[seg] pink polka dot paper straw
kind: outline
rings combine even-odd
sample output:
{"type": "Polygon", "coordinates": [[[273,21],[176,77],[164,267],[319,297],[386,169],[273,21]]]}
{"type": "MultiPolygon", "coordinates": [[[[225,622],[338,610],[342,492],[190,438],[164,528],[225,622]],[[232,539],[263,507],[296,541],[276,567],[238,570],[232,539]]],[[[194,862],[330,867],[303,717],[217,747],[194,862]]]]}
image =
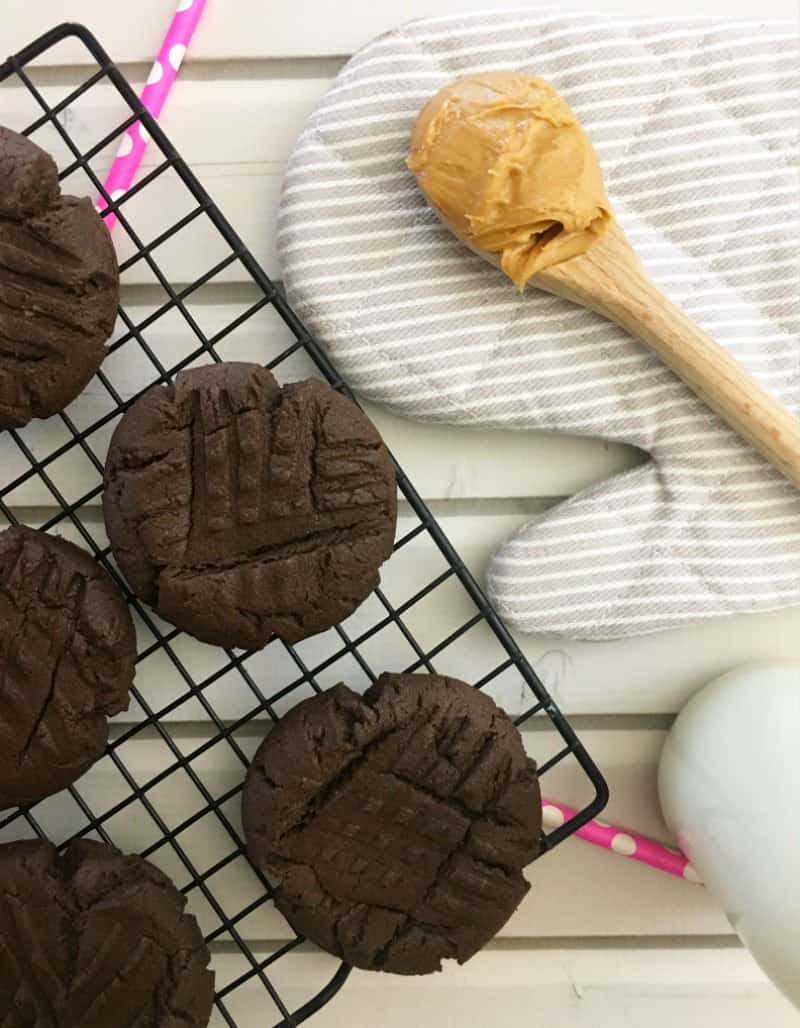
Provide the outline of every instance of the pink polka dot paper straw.
{"type": "MultiPolygon", "coordinates": [[[[695,884],[702,884],[700,877],[686,857],[678,851],[640,835],[593,819],[578,830],[576,835],[588,842],[623,856],[645,863],[656,869],[695,884]]],[[[562,825],[577,814],[575,810],[561,803],[547,799],[543,801],[543,820],[545,828],[554,829],[562,825]]]]}
{"type": "MultiPolygon", "coordinates": [[[[142,92],[141,101],[149,113],[157,119],[160,115],[206,5],[207,0],[179,0],[177,10],[142,92]]],[[[122,196],[132,184],[150,137],[142,124],[136,122],[126,132],[122,138],[117,155],[104,185],[106,191],[114,202],[122,196]]],[[[117,220],[114,213],[108,213],[104,218],[106,225],[110,231],[117,220]]],[[[101,215],[108,206],[103,198],[98,201],[97,208],[101,215]]]]}

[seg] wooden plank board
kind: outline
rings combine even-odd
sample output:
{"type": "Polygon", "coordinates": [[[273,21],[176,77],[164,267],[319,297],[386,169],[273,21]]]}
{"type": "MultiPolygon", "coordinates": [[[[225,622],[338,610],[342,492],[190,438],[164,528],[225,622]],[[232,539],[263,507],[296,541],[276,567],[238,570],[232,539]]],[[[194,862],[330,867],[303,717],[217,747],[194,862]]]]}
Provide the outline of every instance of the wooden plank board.
{"type": "MultiPolygon", "coordinates": [[[[624,714],[670,714],[678,712],[699,687],[735,665],[761,660],[800,660],[800,607],[787,610],[711,620],[677,630],[609,642],[589,642],[520,634],[516,639],[558,704],[571,715],[624,714]]],[[[440,523],[468,566],[482,579],[489,556],[504,538],[527,520],[528,514],[449,515],[441,513],[440,523]]],[[[404,621],[425,649],[436,645],[475,613],[463,590],[451,580],[404,614],[404,621]]],[[[396,605],[404,602],[445,569],[442,557],[427,536],[419,536],[400,551],[383,569],[384,591],[396,605]]],[[[500,663],[502,654],[487,629],[478,625],[439,655],[435,666],[455,676],[474,680],[500,663]]],[[[185,684],[166,653],[153,653],[139,666],[140,683],[155,707],[164,706],[185,691],[185,684]]],[[[402,670],[417,660],[414,652],[397,628],[387,627],[363,644],[363,652],[378,670],[402,670]]],[[[268,694],[299,678],[300,671],[279,643],[249,658],[248,668],[268,694]]],[[[226,665],[224,653],[181,634],[171,647],[198,682],[226,665]]],[[[235,673],[213,687],[214,701],[222,716],[234,720],[247,714],[254,704],[251,694],[238,688],[235,673]]],[[[314,668],[344,648],[341,640],[333,630],[300,643],[298,650],[308,667],[314,668]]],[[[323,687],[344,679],[356,686],[367,682],[354,660],[343,655],[316,677],[323,687]]],[[[344,625],[351,638],[357,638],[386,616],[384,610],[373,596],[344,625]]],[[[510,712],[519,713],[529,704],[519,691],[519,676],[507,673],[498,681],[497,698],[510,712]]],[[[101,542],[106,538],[98,511],[89,518],[91,532],[101,542]]],[[[176,712],[176,718],[206,717],[197,704],[176,712]]],[[[23,511],[28,524],[42,524],[46,511],[23,511]]],[[[154,637],[140,624],[140,652],[151,646],[154,637]]],[[[58,529],[72,541],[82,542],[74,527],[64,524],[58,529]]],[[[407,513],[401,519],[401,533],[416,523],[407,513]]]]}
{"type": "MultiPolygon", "coordinates": [[[[351,53],[377,35],[411,19],[485,10],[490,7],[539,8],[539,0],[437,0],[403,0],[402,4],[380,4],[367,0],[347,0],[346,18],[340,8],[323,0],[275,0],[266,8],[261,0],[227,0],[223,3],[210,3],[191,51],[192,60],[238,57],[296,57],[351,53]]],[[[100,5],[94,0],[71,0],[69,18],[89,25],[117,61],[142,61],[153,57],[169,22],[170,8],[159,0],[138,0],[135,18],[121,18],[113,5],[100,5]]],[[[7,26],[6,49],[16,49],[64,18],[63,8],[52,0],[33,4],[24,0],[5,0],[4,21],[7,26]]],[[[736,0],[736,4],[705,0],[701,11],[693,0],[672,0],[670,16],[698,15],[755,18],[792,18],[798,12],[794,0],[736,0]]],[[[665,15],[663,0],[582,0],[581,10],[632,16],[665,15]]],[[[85,60],[85,54],[74,44],[49,57],[50,62],[67,63],[85,60]]]]}
{"type": "MultiPolygon", "coordinates": [[[[197,76],[178,78],[160,123],[183,156],[191,165],[265,165],[265,170],[281,170],[289,156],[299,131],[330,85],[343,62],[334,59],[316,65],[317,74],[270,78],[242,77],[236,66],[219,71],[214,65],[202,65],[197,76]]],[[[112,85],[101,80],[60,113],[59,119],[81,151],[88,151],[121,126],[131,112],[112,85]]],[[[3,123],[20,129],[38,119],[42,111],[26,87],[13,78],[0,85],[3,123]]],[[[61,103],[90,75],[88,71],[82,73],[68,72],[55,84],[51,74],[37,76],[42,96],[51,107],[61,103]]],[[[42,126],[33,138],[50,152],[61,168],[72,162],[70,152],[53,126],[42,126]]],[[[109,168],[119,142],[94,155],[91,165],[99,174],[109,168]]],[[[142,169],[154,168],[162,158],[157,146],[151,144],[145,152],[142,169]]],[[[131,84],[138,91],[144,83],[147,69],[134,69],[131,75],[131,84]]]]}
{"type": "MultiPolygon", "coordinates": [[[[601,441],[541,433],[463,429],[413,422],[367,404],[368,413],[424,498],[430,500],[501,497],[560,497],[632,466],[640,459],[634,449],[601,441]]],[[[272,308],[264,308],[219,343],[217,351],[222,359],[267,363],[294,343],[295,339],[272,308]]],[[[197,350],[201,344],[179,311],[171,311],[142,331],[141,336],[167,369],[197,350]]],[[[103,366],[104,373],[123,400],[131,397],[149,385],[157,371],[133,339],[110,356],[103,366]]],[[[187,309],[207,338],[214,338],[256,301],[258,294],[246,292],[238,302],[205,302],[203,291],[187,300],[187,309]]],[[[101,381],[94,379],[67,413],[81,430],[103,418],[114,406],[101,381]]],[[[78,449],[60,459],[55,477],[69,486],[73,499],[93,489],[98,481],[97,472],[78,449]]],[[[68,441],[68,432],[58,417],[33,423],[20,436],[37,456],[43,457],[68,441]]],[[[0,434],[0,464],[8,481],[25,471],[27,463],[13,440],[0,434]]],[[[21,507],[51,505],[52,497],[41,481],[34,478],[13,493],[13,503],[21,507]]],[[[314,374],[314,365],[304,353],[296,353],[282,363],[277,373],[282,381],[298,380],[314,374]]],[[[142,324],[166,298],[155,290],[149,303],[124,301],[127,317],[136,325],[142,324]]],[[[104,462],[112,424],[89,439],[93,452],[104,462]]],[[[126,329],[121,320],[116,331],[117,339],[126,329]]]]}
{"type": "MultiPolygon", "coordinates": [[[[637,461],[636,453],[623,446],[584,438],[522,432],[462,429],[409,421],[366,402],[364,407],[420,494],[428,501],[502,498],[507,499],[549,498],[550,502],[626,469],[637,461]]],[[[69,433],[59,418],[27,427],[19,436],[42,459],[69,440],[69,433]]],[[[70,483],[70,490],[76,498],[97,486],[99,478],[96,471],[77,450],[60,459],[58,477],[70,483]]],[[[110,411],[108,396],[99,381],[91,384],[79,403],[73,404],[67,413],[80,428],[93,424],[110,411]]],[[[0,464],[9,482],[25,472],[30,465],[18,447],[9,437],[0,437],[0,464]]],[[[53,496],[39,479],[29,479],[13,493],[13,504],[20,507],[48,506],[53,496]]],[[[100,461],[104,461],[112,425],[91,435],[89,444],[100,461]]],[[[297,360],[287,365],[281,381],[293,381],[312,373],[297,360]]],[[[122,396],[132,396],[133,390],[121,389],[122,396]]],[[[257,360],[261,347],[248,359],[257,360]]]]}
{"type": "MultiPolygon", "coordinates": [[[[572,838],[529,868],[531,891],[501,933],[504,938],[614,937],[730,934],[732,928],[706,890],[572,838]]],[[[614,797],[603,818],[668,842],[670,838],[659,812],[655,781],[656,766],[665,735],[662,730],[596,730],[582,732],[583,741],[605,772],[614,797]]],[[[172,831],[207,806],[185,772],[178,769],[147,791],[148,800],[172,831]]],[[[233,852],[235,846],[212,812],[178,834],[176,841],[201,873],[233,852]]],[[[226,795],[240,784],[245,770],[241,758],[223,741],[190,761],[195,773],[213,798],[226,795]]],[[[142,739],[136,737],[122,746],[119,754],[137,783],[145,787],[174,760],[163,741],[150,729],[142,739]]],[[[232,917],[263,894],[259,884],[242,858],[211,878],[208,886],[232,917]]],[[[123,850],[137,852],[158,841],[158,830],[144,808],[136,802],[104,824],[113,841],[123,850]]],[[[129,795],[128,788],[107,757],[80,779],[79,791],[97,814],[111,809],[129,795]]],[[[584,776],[573,759],[556,766],[542,778],[546,796],[579,806],[589,798],[584,776]]],[[[37,806],[33,814],[55,842],[68,838],[83,820],[71,800],[62,795],[37,806]]],[[[238,927],[243,936],[257,941],[290,938],[284,919],[269,904],[242,920],[238,927]]],[[[182,754],[189,757],[213,736],[209,727],[171,725],[170,734],[182,754]]],[[[556,732],[544,727],[523,733],[527,750],[540,763],[552,756],[561,742],[556,732]]],[[[151,858],[181,885],[188,883],[187,870],[167,845],[156,850],[151,858]]],[[[189,892],[190,906],[208,935],[220,924],[207,902],[196,889],[189,892]]],[[[244,758],[251,758],[266,726],[252,724],[236,733],[244,758]]],[[[224,813],[239,832],[239,798],[224,804],[224,813]]],[[[12,828],[1,840],[20,834],[12,828]]]]}
{"type": "MultiPolygon", "coordinates": [[[[461,429],[409,421],[366,402],[364,407],[420,494],[428,501],[501,498],[510,499],[548,498],[551,502],[630,467],[637,461],[636,453],[623,446],[579,437],[549,435],[545,433],[461,429]]],[[[55,419],[27,427],[20,436],[34,453],[44,458],[71,438],[62,421],[55,419]]],[[[77,498],[98,485],[98,474],[77,451],[61,458],[60,477],[71,482],[71,491],[77,498]]],[[[90,385],[80,404],[74,404],[67,412],[76,424],[86,427],[100,419],[111,409],[102,385],[90,385]]],[[[20,507],[46,506],[52,503],[52,496],[39,479],[29,479],[13,493],[13,504],[20,507]]],[[[0,463],[10,481],[25,473],[29,465],[19,448],[8,437],[0,437],[0,463]]],[[[111,426],[90,436],[89,444],[101,463],[105,458],[111,426]]],[[[299,378],[310,374],[296,363],[299,378]]],[[[280,374],[281,381],[296,381],[296,377],[280,374]]]]}
{"type": "MultiPolygon", "coordinates": [[[[263,81],[225,76],[180,81],[162,120],[163,127],[270,276],[279,277],[280,271],[275,245],[275,222],[284,167],[309,115],[331,83],[334,65],[320,78],[279,78],[263,81]]],[[[171,168],[123,204],[122,211],[143,243],[148,244],[197,206],[171,168]]],[[[154,255],[173,283],[189,282],[208,271],[229,253],[206,217],[183,230],[180,238],[158,248],[154,255]]],[[[60,115],[77,146],[85,152],[121,126],[129,112],[111,86],[97,85],[60,115]]],[[[23,87],[0,88],[0,108],[4,122],[20,129],[41,112],[23,87]]],[[[35,134],[38,142],[52,153],[62,169],[71,164],[74,157],[52,127],[35,134]]],[[[118,143],[117,137],[92,159],[92,167],[101,181],[113,160],[118,143]]],[[[81,169],[65,179],[64,188],[80,195],[92,195],[97,191],[81,169]]],[[[152,283],[153,279],[144,261],[138,261],[124,273],[125,284],[152,283]]],[[[127,261],[137,249],[120,226],[114,233],[120,258],[127,261]]],[[[42,87],[48,103],[56,103],[70,93],[76,82],[42,87]]],[[[247,276],[238,262],[218,274],[217,282],[243,281],[247,276]]],[[[149,148],[142,174],[152,171],[161,159],[156,147],[149,148]]]]}
{"type": "MultiPolygon", "coordinates": [[[[323,78],[258,81],[216,78],[209,81],[180,80],[161,121],[165,130],[270,276],[279,276],[274,227],[283,171],[301,128],[330,83],[334,65],[323,78]]],[[[123,213],[142,242],[146,245],[197,206],[178,176],[170,169],[123,205],[123,213]]],[[[112,86],[98,83],[59,116],[79,150],[84,154],[124,123],[130,112],[112,86]]],[[[205,273],[229,252],[208,219],[202,218],[182,232],[180,247],[168,243],[153,254],[172,283],[189,282],[205,273]]],[[[24,87],[7,84],[0,88],[0,107],[3,123],[20,130],[40,116],[41,110],[24,87]]],[[[75,158],[54,127],[45,125],[33,138],[52,155],[61,169],[68,167],[75,158]]],[[[90,160],[92,168],[101,182],[112,164],[121,134],[90,160]]],[[[84,171],[80,169],[63,181],[63,190],[79,195],[96,195],[96,189],[84,171]]],[[[41,88],[47,104],[56,105],[75,89],[79,80],[41,88]]],[[[137,262],[123,277],[124,284],[153,283],[145,262],[137,262]]],[[[114,236],[121,263],[130,258],[137,249],[120,226],[114,236]]],[[[164,158],[153,144],[149,147],[139,177],[153,170],[164,158]]],[[[238,262],[219,276],[218,282],[243,281],[248,277],[238,262]]]]}
{"type": "MultiPolygon", "coordinates": [[[[526,949],[491,946],[462,968],[449,966],[439,975],[410,979],[355,971],[339,996],[313,1020],[315,1028],[373,1025],[383,1028],[407,1028],[411,1025],[472,1028],[548,1025],[557,1028],[618,1028],[622,1024],[645,1024],[650,1028],[700,1027],[751,1028],[759,1023],[774,1028],[796,1028],[798,1012],[771,986],[747,952],[710,941],[708,945],[634,950],[626,947],[526,949]]],[[[282,959],[275,967],[273,975],[282,997],[293,1007],[308,999],[310,988],[328,978],[334,969],[325,957],[313,952],[301,952],[282,959]]],[[[231,996],[230,1006],[240,1028],[261,1028],[277,1019],[259,982],[244,985],[231,996]]],[[[213,960],[220,978],[232,979],[245,970],[242,960],[224,953],[213,960]]],[[[212,1028],[223,1028],[224,1020],[216,1013],[212,1028]]]]}

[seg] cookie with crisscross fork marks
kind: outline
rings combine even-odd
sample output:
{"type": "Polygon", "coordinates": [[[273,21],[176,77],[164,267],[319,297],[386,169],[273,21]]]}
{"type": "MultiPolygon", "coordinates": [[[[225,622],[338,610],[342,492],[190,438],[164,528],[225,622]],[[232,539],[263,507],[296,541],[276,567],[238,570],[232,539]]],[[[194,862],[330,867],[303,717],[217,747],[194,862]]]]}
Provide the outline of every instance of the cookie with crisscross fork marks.
{"type": "Polygon", "coordinates": [[[160,870],[139,857],[125,856],[100,842],[82,841],[73,843],[62,856],[47,842],[17,842],[0,846],[0,1026],[10,1028],[205,1028],[210,1018],[215,977],[208,969],[210,955],[194,918],[184,914],[185,898],[160,870]]]}
{"type": "Polygon", "coordinates": [[[152,388],[130,408],[115,432],[107,460],[104,508],[109,537],[117,560],[137,594],[167,620],[204,641],[229,647],[260,648],[274,635],[295,642],[326,629],[349,616],[379,582],[379,567],[392,553],[397,513],[396,481],[392,461],[375,427],[353,402],[321,382],[310,380],[280,387],[270,372],[254,364],[226,363],[180,372],[173,386],[152,388]]]}
{"type": "Polygon", "coordinates": [[[136,660],[136,638],[133,623],[122,593],[88,553],[64,540],[19,525],[0,533],[0,809],[32,803],[69,786],[103,755],[108,739],[108,718],[127,708],[136,660]]]}
{"type": "Polygon", "coordinates": [[[529,890],[521,870],[538,854],[541,826],[541,800],[535,764],[527,758],[518,729],[487,695],[457,680],[435,676],[384,674],[362,698],[343,685],[301,703],[281,720],[262,743],[249,770],[242,804],[249,855],[260,870],[279,879],[275,902],[296,930],[354,966],[405,974],[424,974],[440,969],[442,958],[469,959],[499,931],[529,890]]]}
{"type": "Polygon", "coordinates": [[[64,409],[85,387],[106,356],[105,344],[114,329],[119,297],[119,270],[110,234],[89,199],[61,195],[56,165],[50,156],[25,137],[0,126],[0,429],[19,428],[34,418],[46,418],[64,409]]]}

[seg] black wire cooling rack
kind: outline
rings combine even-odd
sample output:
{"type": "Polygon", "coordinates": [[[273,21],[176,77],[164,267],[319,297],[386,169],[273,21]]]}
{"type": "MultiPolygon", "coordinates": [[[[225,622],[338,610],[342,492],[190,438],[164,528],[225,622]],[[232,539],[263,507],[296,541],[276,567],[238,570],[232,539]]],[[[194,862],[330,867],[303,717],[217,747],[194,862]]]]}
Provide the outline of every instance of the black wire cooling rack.
{"type": "Polygon", "coordinates": [[[132,708],[125,722],[114,725],[106,757],[75,787],[32,808],[0,816],[0,840],[46,836],[59,845],[87,835],[150,858],[173,876],[198,917],[215,958],[217,988],[214,1024],[251,1028],[253,1009],[265,1011],[258,1024],[298,1025],[320,1010],[344,984],[350,968],[318,960],[273,910],[270,885],[245,862],[237,805],[245,766],[266,725],[304,697],[342,680],[366,686],[383,670],[440,670],[469,679],[515,713],[518,725],[537,715],[553,752],[540,763],[540,776],[572,764],[571,780],[589,797],[577,816],[543,838],[543,850],[550,850],[602,810],[608,796],[604,779],[410,482],[398,467],[403,513],[394,555],[384,568],[383,585],[355,616],[308,647],[272,641],[259,655],[203,647],[161,622],[130,594],[112,561],[98,508],[106,443],[121,414],[146,387],[169,381],[182,367],[233,358],[230,347],[254,326],[268,312],[282,332],[263,331],[262,362],[285,378],[299,357],[341,391],[348,392],[333,366],[139,100],[125,78],[87,28],[64,23],[0,65],[0,121],[32,137],[56,157],[66,193],[102,195],[117,217],[124,300],[107,361],[88,391],[67,413],[0,438],[0,511],[8,523],[39,520],[39,527],[70,536],[90,550],[125,590],[139,628],[139,664],[132,708]],[[123,196],[108,197],[100,180],[122,137],[139,121],[149,133],[156,161],[123,196]],[[61,44],[74,48],[65,63],[75,74],[74,46],[82,46],[93,61],[87,73],[66,86],[32,64],[61,44]],[[203,293],[237,303],[237,313],[210,331],[203,322],[203,293]],[[177,239],[184,262],[188,253],[214,264],[184,285],[170,246],[177,239]],[[184,343],[177,361],[173,345],[175,317],[184,343]],[[114,378],[120,357],[127,368],[124,388],[114,378]],[[263,362],[270,339],[283,339],[273,357],[263,362]],[[406,595],[394,587],[401,564],[406,595]],[[141,761],[139,744],[160,757],[141,761]],[[156,188],[169,177],[171,191],[161,196],[156,188]],[[442,637],[431,638],[429,625],[437,625],[442,637]],[[134,270],[137,285],[125,285],[134,270]],[[189,733],[175,727],[191,721],[189,733]]]}

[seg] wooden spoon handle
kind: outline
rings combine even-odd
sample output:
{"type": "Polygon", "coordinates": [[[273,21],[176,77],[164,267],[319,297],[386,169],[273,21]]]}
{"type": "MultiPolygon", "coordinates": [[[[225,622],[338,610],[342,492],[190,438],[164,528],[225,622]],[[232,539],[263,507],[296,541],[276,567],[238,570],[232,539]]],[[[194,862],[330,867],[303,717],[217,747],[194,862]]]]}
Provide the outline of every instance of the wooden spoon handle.
{"type": "Polygon", "coordinates": [[[540,273],[533,279],[536,285],[594,310],[616,323],[655,352],[716,414],[796,485],[800,487],[800,420],[753,378],[746,369],[661,293],[647,276],[619,228],[615,229],[583,255],[540,273]]]}

